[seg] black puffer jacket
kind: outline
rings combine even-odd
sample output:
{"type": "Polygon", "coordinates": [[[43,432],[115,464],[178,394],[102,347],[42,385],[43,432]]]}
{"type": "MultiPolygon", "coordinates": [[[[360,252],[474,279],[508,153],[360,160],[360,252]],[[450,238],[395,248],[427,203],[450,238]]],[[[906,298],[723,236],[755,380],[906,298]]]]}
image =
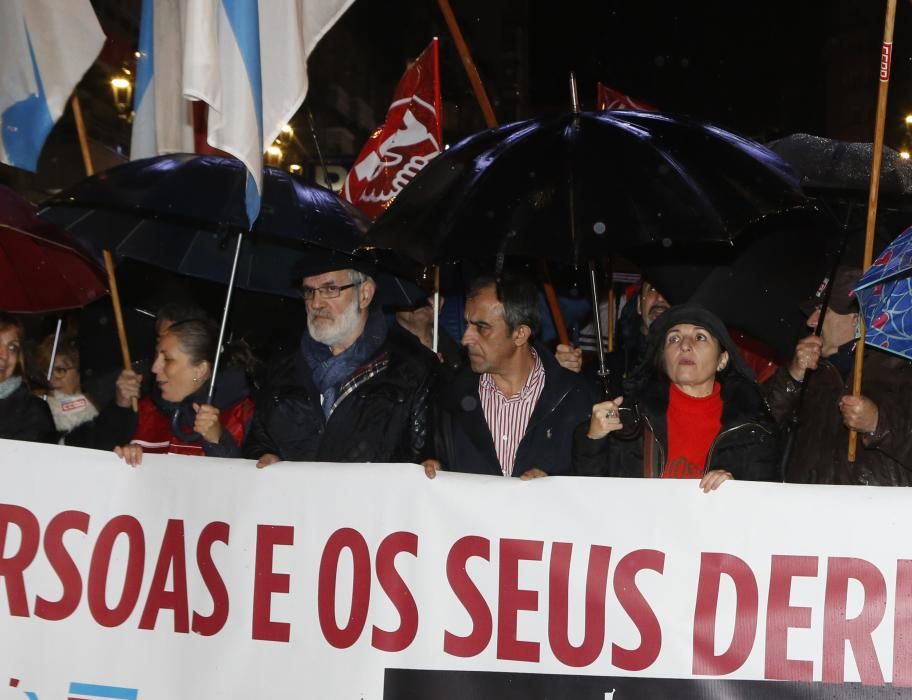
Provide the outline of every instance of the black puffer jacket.
{"type": "Polygon", "coordinates": [[[57,432],[50,409],[43,400],[31,394],[24,382],[7,397],[0,400],[0,438],[48,443],[57,443],[57,432]]]}
{"type": "MultiPolygon", "coordinates": [[[[640,416],[639,424],[629,432],[611,434],[599,440],[587,438],[588,422],[578,426],[574,441],[574,463],[578,474],[595,476],[640,477],[646,476],[661,477],[666,460],[668,442],[666,413],[669,399],[669,381],[662,377],[655,380],[638,391],[630,390],[625,398],[625,405],[632,401],[636,406],[640,416]],[[647,434],[653,442],[652,462],[649,467],[644,466],[644,438],[647,434]]],[[[736,480],[777,481],[780,448],[777,429],[756,384],[736,373],[720,380],[723,406],[720,430],[707,456],[706,471],[725,468],[736,480]]]]}
{"type": "MultiPolygon", "coordinates": [[[[545,372],[545,385],[531,416],[525,433],[517,448],[512,476],[518,476],[535,467],[553,475],[571,475],[571,449],[574,426],[588,417],[594,398],[593,387],[583,378],[559,366],[553,356],[544,346],[536,344],[535,349],[541,359],[545,372]]],[[[479,398],[479,374],[474,373],[469,366],[464,366],[443,392],[440,423],[435,457],[441,462],[445,470],[480,474],[503,475],[479,398]]]]}
{"type": "Polygon", "coordinates": [[[244,447],[244,456],[255,460],[267,453],[277,454],[282,460],[349,462],[419,462],[428,457],[428,434],[431,417],[429,394],[436,379],[439,364],[433,354],[426,351],[419,353],[397,333],[389,333],[382,348],[341,387],[336,407],[326,421],[320,403],[320,396],[301,353],[296,351],[277,362],[257,400],[256,411],[250,433],[244,447]]]}
{"type": "Polygon", "coordinates": [[[713,442],[707,455],[705,470],[726,469],[736,480],[779,481],[779,464],[781,449],[778,430],[752,370],[745,362],[721,321],[707,310],[697,306],[678,306],[667,311],[651,326],[643,361],[636,374],[625,384],[624,407],[635,407],[639,421],[626,423],[627,428],[596,440],[588,438],[588,422],[578,426],[574,438],[574,467],[581,475],[628,477],[661,477],[667,460],[668,443],[666,415],[669,403],[670,382],[666,375],[657,368],[667,331],[675,324],[694,324],[709,330],[729,356],[728,366],[715,377],[721,386],[722,413],[720,430],[713,442]],[[651,463],[644,464],[647,453],[651,451],[651,463]],[[651,450],[647,451],[646,439],[651,440],[651,450]]]}
{"type": "MultiPolygon", "coordinates": [[[[764,384],[773,414],[783,427],[797,429],[785,475],[785,481],[796,483],[912,486],[912,362],[875,348],[866,348],[864,356],[862,394],[878,405],[878,423],[874,435],[859,435],[856,462],[850,463],[847,458],[848,434],[839,407],[840,398],[851,391],[851,372],[847,377],[829,360],[821,360],[816,371],[807,374],[805,393],[798,407],[800,385],[791,379],[784,367],[764,384]],[[797,407],[797,426],[790,425],[797,407]]],[[[840,359],[847,372],[854,360],[854,354],[849,347],[843,347],[840,359]]]]}

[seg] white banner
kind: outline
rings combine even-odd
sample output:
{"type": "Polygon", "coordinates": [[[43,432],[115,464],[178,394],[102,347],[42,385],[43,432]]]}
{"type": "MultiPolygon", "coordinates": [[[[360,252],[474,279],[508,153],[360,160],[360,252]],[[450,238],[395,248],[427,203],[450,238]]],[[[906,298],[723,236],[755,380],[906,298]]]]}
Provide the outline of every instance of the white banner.
{"type": "Polygon", "coordinates": [[[905,489],[728,483],[705,495],[694,481],[551,478],[529,481],[441,473],[433,482],[415,465],[281,463],[258,472],[250,461],[150,455],[134,470],[109,453],[0,440],[0,699],[62,700],[66,698],[345,698],[369,700],[417,698],[852,697],[895,697],[912,684],[912,493],[905,489]]]}

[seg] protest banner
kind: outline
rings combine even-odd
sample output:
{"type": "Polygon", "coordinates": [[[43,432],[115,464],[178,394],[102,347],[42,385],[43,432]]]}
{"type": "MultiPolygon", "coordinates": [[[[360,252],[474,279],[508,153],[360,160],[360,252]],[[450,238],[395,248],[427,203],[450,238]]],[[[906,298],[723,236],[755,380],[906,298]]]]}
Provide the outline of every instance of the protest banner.
{"type": "Polygon", "coordinates": [[[905,489],[802,486],[729,482],[705,495],[694,481],[552,478],[528,481],[443,473],[430,481],[417,465],[280,463],[258,471],[250,461],[146,454],[141,468],[129,468],[111,453],[0,440],[0,698],[341,698],[399,700],[415,698],[724,698],[905,697],[912,685],[912,549],[904,537],[912,512],[905,489]]]}

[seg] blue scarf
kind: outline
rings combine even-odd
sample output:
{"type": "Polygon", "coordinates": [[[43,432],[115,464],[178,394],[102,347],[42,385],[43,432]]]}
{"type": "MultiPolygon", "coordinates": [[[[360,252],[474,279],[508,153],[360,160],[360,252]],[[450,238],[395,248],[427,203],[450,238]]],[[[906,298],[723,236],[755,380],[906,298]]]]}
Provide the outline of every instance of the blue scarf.
{"type": "Polygon", "coordinates": [[[15,375],[0,383],[0,399],[8,398],[11,395],[22,385],[23,380],[20,375],[15,375]]]}
{"type": "Polygon", "coordinates": [[[370,310],[363,332],[350,347],[338,355],[333,355],[329,347],[313,339],[306,330],[302,337],[301,350],[304,359],[311,372],[311,378],[323,398],[322,408],[324,416],[328,419],[342,384],[360,367],[365,364],[378,352],[385,342],[387,333],[386,319],[379,310],[370,310]]]}

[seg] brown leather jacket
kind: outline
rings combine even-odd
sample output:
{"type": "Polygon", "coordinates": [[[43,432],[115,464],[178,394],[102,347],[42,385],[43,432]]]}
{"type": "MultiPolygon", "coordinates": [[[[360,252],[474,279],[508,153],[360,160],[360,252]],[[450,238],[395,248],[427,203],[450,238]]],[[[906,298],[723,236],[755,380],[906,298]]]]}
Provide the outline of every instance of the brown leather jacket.
{"type": "MultiPolygon", "coordinates": [[[[785,470],[785,481],[795,483],[910,486],[912,482],[912,362],[873,348],[865,348],[862,394],[876,403],[879,411],[878,425],[874,434],[859,436],[856,462],[849,463],[847,456],[849,430],[843,424],[838,404],[841,396],[851,392],[851,374],[845,381],[837,368],[828,360],[821,360],[817,370],[807,375],[805,392],[800,407],[790,458],[785,470]]],[[[763,386],[774,417],[784,429],[791,425],[801,386],[793,380],[783,366],[763,386]]]]}

